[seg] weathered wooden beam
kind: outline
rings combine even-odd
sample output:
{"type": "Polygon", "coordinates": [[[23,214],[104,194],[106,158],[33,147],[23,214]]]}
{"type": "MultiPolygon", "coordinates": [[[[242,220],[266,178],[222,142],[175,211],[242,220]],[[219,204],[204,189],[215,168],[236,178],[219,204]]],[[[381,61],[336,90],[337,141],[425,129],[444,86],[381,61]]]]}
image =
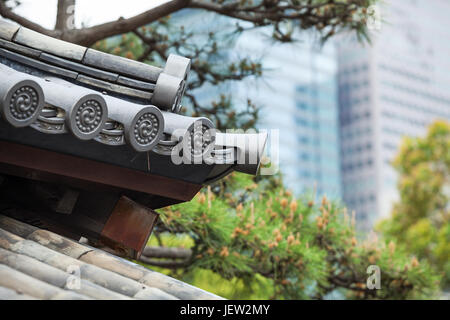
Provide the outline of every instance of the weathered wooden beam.
{"type": "Polygon", "coordinates": [[[191,183],[164,177],[100,162],[76,157],[59,153],[3,141],[0,141],[0,150],[8,150],[8,152],[0,152],[0,162],[18,167],[27,168],[37,172],[34,176],[38,176],[38,172],[49,174],[57,176],[61,179],[65,177],[129,190],[186,201],[191,200],[200,189],[201,185],[191,183]]]}

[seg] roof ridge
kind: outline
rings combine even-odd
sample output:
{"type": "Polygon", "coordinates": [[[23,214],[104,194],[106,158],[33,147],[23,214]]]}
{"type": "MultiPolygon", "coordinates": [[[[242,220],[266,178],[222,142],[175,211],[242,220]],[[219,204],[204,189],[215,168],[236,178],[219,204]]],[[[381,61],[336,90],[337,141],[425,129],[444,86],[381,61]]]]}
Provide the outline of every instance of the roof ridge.
{"type": "Polygon", "coordinates": [[[169,55],[163,68],[138,61],[96,50],[51,37],[1,19],[0,24],[0,40],[1,54],[25,64],[30,65],[46,72],[54,73],[73,79],[100,90],[104,90],[122,95],[140,99],[156,105],[159,109],[179,112],[181,100],[186,88],[186,83],[191,66],[190,59],[173,54],[169,55]]]}

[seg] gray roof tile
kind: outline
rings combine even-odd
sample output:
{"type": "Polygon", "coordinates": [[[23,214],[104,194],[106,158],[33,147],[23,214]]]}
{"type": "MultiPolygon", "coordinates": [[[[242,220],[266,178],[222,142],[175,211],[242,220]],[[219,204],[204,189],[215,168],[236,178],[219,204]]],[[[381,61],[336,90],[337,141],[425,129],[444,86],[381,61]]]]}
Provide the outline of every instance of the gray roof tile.
{"type": "Polygon", "coordinates": [[[55,300],[53,299],[62,300],[68,299],[75,300],[85,300],[89,298],[74,292],[64,290],[25,274],[3,264],[0,264],[0,286],[12,289],[26,294],[38,299],[55,300]]]}
{"type": "Polygon", "coordinates": [[[65,69],[61,68],[39,61],[4,49],[0,49],[0,55],[6,58],[26,65],[44,71],[60,76],[72,79],[76,79],[79,73],[65,69]]]}
{"type": "Polygon", "coordinates": [[[124,259],[45,230],[39,229],[22,222],[0,215],[0,299],[137,299],[158,300],[189,299],[205,299],[216,300],[222,298],[124,259]],[[80,287],[68,286],[71,268],[79,268],[81,278],[80,287]]]}
{"type": "Polygon", "coordinates": [[[20,27],[20,26],[17,25],[9,22],[1,18],[0,19],[0,38],[7,39],[5,40],[10,40],[12,39],[14,35],[20,27]]]}
{"type": "Polygon", "coordinates": [[[86,51],[86,48],[78,45],[63,41],[53,38],[23,27],[21,27],[14,38],[14,42],[34,48],[49,53],[62,57],[78,61],[81,61],[86,51]]]}
{"type": "Polygon", "coordinates": [[[39,58],[41,51],[37,50],[27,47],[11,42],[1,39],[0,40],[0,47],[17,52],[18,52],[25,55],[37,58],[39,58]]]}
{"type": "Polygon", "coordinates": [[[127,75],[138,78],[142,80],[150,81],[156,83],[160,73],[162,72],[162,69],[146,64],[125,58],[109,54],[92,49],[87,49],[86,53],[83,60],[83,63],[90,66],[112,71],[120,74],[127,75]]]}
{"type": "MultiPolygon", "coordinates": [[[[83,84],[91,86],[96,90],[108,91],[137,100],[144,100],[153,104],[162,109],[179,112],[181,100],[186,87],[185,80],[187,79],[191,64],[190,59],[171,54],[168,59],[164,68],[154,66],[122,57],[87,48],[47,36],[23,27],[16,27],[7,22],[0,21],[6,27],[1,31],[0,36],[4,38],[0,43],[0,47],[6,49],[1,55],[22,65],[29,66],[35,69],[63,77],[77,80],[83,84]]],[[[36,70],[27,70],[32,74],[36,70]]]]}
{"type": "Polygon", "coordinates": [[[191,60],[187,58],[180,56],[172,54],[170,54],[166,62],[166,64],[164,68],[164,72],[172,76],[173,76],[186,80],[188,76],[189,72],[191,68],[191,60]]]}
{"type": "MultiPolygon", "coordinates": [[[[66,272],[24,255],[19,254],[6,250],[0,248],[0,264],[4,264],[11,268],[62,289],[66,289],[72,275],[68,272],[66,272]]],[[[126,300],[130,298],[102,287],[86,280],[81,279],[79,288],[75,288],[74,291],[82,295],[96,299],[105,299],[126,300]]]]}
{"type": "Polygon", "coordinates": [[[150,101],[152,97],[152,93],[123,86],[86,76],[79,74],[76,81],[95,87],[103,89],[109,91],[115,92],[134,97],[150,101]]]}
{"type": "Polygon", "coordinates": [[[151,83],[141,81],[129,78],[122,76],[120,76],[117,81],[117,83],[143,90],[154,91],[156,85],[151,83]]]}
{"type": "Polygon", "coordinates": [[[49,63],[78,72],[98,78],[104,80],[114,82],[118,79],[119,75],[114,73],[108,72],[94,68],[86,66],[82,64],[73,62],[68,60],[45,53],[40,54],[40,59],[49,63]]]}
{"type": "Polygon", "coordinates": [[[14,290],[0,286],[0,298],[6,300],[38,300],[35,298],[30,296],[14,290]]]}

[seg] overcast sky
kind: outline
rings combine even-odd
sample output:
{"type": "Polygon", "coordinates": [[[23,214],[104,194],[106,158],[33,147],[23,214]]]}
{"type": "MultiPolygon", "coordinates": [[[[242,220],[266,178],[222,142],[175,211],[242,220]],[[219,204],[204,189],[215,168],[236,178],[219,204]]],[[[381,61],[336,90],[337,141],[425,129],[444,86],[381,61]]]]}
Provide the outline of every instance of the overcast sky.
{"type": "MultiPolygon", "coordinates": [[[[84,23],[88,26],[90,26],[109,21],[114,20],[122,16],[126,18],[143,12],[156,5],[169,1],[167,0],[95,0],[76,0],[76,9],[75,22],[77,28],[81,27],[81,23],[84,23]]],[[[21,0],[22,4],[15,12],[26,17],[30,20],[36,22],[49,29],[53,29],[56,19],[57,0],[21,0]]]]}

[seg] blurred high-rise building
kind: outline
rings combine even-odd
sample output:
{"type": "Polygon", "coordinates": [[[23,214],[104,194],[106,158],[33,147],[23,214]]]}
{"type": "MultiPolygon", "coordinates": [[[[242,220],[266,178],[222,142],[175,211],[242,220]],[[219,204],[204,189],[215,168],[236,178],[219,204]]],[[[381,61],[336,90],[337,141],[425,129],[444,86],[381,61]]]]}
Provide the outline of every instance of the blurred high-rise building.
{"type": "Polygon", "coordinates": [[[259,129],[279,129],[279,163],[285,184],[297,194],[312,191],[318,196],[326,195],[330,198],[337,199],[341,198],[341,184],[339,154],[339,131],[337,81],[337,58],[335,46],[331,42],[322,47],[315,36],[304,32],[300,41],[290,44],[274,43],[266,29],[244,33],[239,39],[236,48],[238,53],[262,60],[265,71],[263,79],[245,81],[237,86],[240,98],[244,100],[248,98],[262,108],[259,129]]]}
{"type": "Polygon", "coordinates": [[[338,52],[338,67],[341,155],[343,186],[343,198],[348,207],[355,210],[358,223],[362,229],[370,229],[378,219],[389,215],[394,201],[398,199],[397,184],[397,175],[391,164],[394,157],[397,153],[402,137],[424,135],[429,124],[437,119],[450,119],[450,43],[450,21],[447,16],[450,11],[450,2],[445,0],[410,0],[394,1],[390,0],[380,7],[381,29],[371,31],[372,44],[363,46],[354,39],[339,39],[338,52]]]}

